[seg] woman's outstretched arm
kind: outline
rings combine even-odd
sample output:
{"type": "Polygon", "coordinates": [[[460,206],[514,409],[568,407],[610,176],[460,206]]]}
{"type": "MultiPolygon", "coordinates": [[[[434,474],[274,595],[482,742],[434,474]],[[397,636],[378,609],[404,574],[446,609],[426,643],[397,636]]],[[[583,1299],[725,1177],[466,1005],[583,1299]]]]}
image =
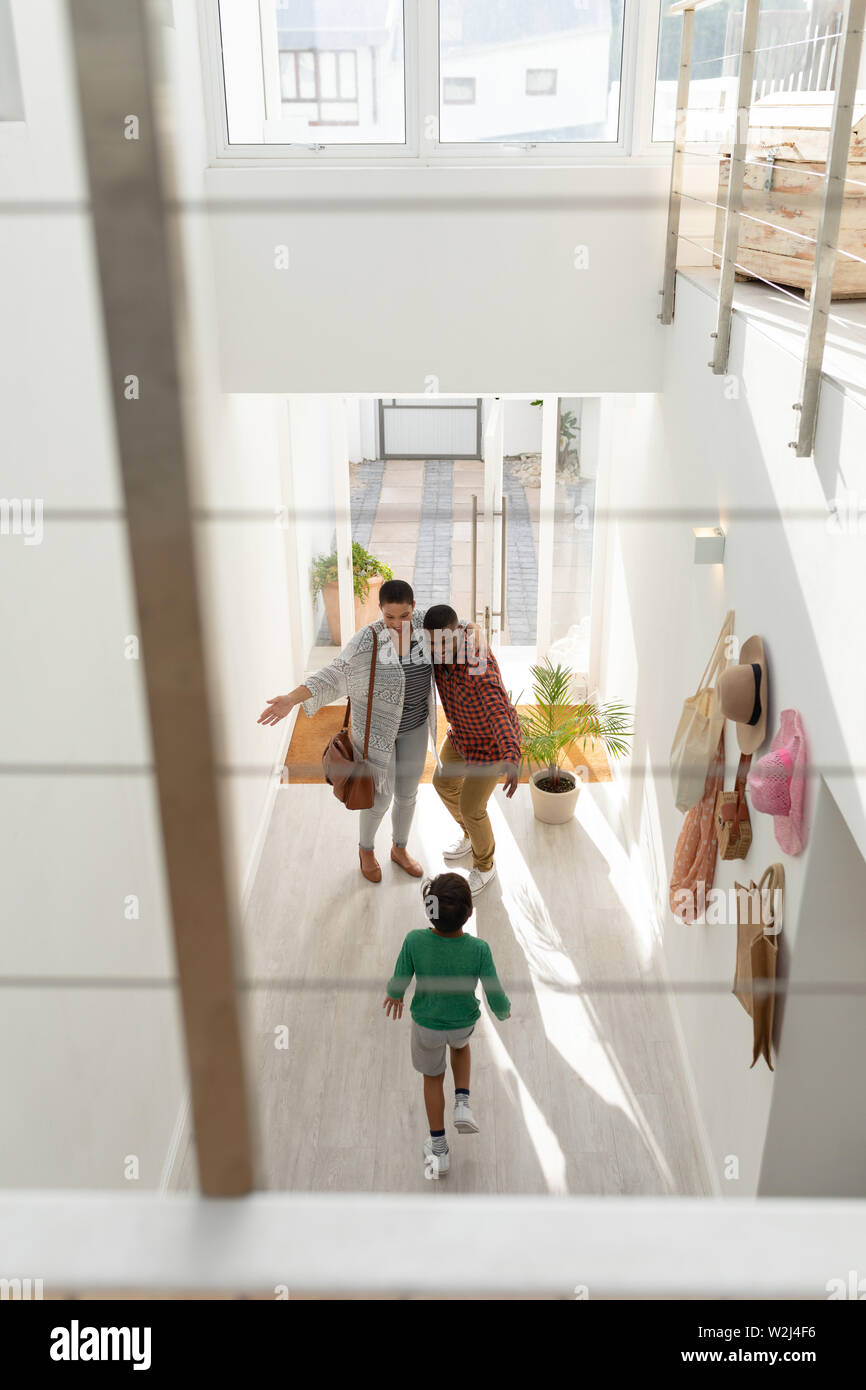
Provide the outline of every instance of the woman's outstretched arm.
{"type": "Polygon", "coordinates": [[[272,697],[257,722],[264,725],[276,724],[288,714],[294,706],[309,701],[313,701],[313,706],[304,712],[310,713],[336,699],[348,697],[347,674],[349,665],[360,649],[371,644],[365,636],[369,629],[363,629],[353,635],[348,644],[332,662],[308,678],[308,684],[300,685],[289,694],[272,697]]]}
{"type": "Polygon", "coordinates": [[[293,707],[312,697],[312,693],[306,685],[301,685],[288,694],[269,698],[266,703],[266,708],[259,717],[257,723],[265,725],[275,725],[288,715],[293,707]]]}

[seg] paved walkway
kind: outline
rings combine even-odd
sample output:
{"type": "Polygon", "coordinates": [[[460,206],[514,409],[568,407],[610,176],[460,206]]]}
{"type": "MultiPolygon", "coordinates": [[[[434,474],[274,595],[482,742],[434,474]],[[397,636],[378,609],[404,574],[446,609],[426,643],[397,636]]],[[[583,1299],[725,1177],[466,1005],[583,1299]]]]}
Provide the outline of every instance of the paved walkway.
{"type": "MultiPolygon", "coordinates": [[[[481,503],[483,495],[483,466],[479,461],[420,460],[366,462],[353,469],[352,538],[393,569],[395,576],[411,581],[420,607],[449,602],[463,618],[471,618],[471,509],[473,493],[481,503]]],[[[552,636],[555,641],[589,613],[593,539],[594,479],[557,487],[553,563],[552,636]]],[[[508,506],[506,573],[506,641],[515,646],[531,646],[536,640],[538,589],[538,551],[539,489],[525,487],[509,460],[504,461],[503,484],[508,506]]],[[[484,527],[479,525],[478,576],[486,572],[484,527]]],[[[318,637],[322,645],[330,641],[324,621],[318,637]]],[[[477,604],[484,605],[483,584],[479,578],[477,604]]]]}
{"type": "Polygon", "coordinates": [[[513,464],[507,459],[503,466],[503,489],[507,504],[506,543],[506,634],[510,644],[528,646],[535,643],[537,630],[538,568],[536,537],[529,505],[528,492],[534,491],[537,511],[538,489],[528,490],[515,474],[513,464]]]}
{"type": "Polygon", "coordinates": [[[423,608],[452,601],[451,590],[453,507],[453,462],[449,460],[429,460],[424,465],[424,477],[413,584],[417,604],[423,608]]]}

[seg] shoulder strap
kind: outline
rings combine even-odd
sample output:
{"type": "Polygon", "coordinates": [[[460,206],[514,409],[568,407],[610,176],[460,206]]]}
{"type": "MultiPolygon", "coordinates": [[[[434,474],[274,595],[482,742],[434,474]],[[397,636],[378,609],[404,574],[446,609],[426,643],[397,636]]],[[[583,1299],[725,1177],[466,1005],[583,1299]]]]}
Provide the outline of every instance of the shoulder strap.
{"type": "Polygon", "coordinates": [[[715,672],[723,655],[723,643],[733,630],[734,610],[729,610],[727,614],[707,664],[698,684],[697,691],[703,690],[707,678],[715,672]]]}
{"type": "Polygon", "coordinates": [[[373,693],[377,659],[378,637],[372,625],[369,630],[372,636],[372,650],[366,714],[363,755],[364,760],[367,761],[371,721],[373,693]]]}
{"type": "Polygon", "coordinates": [[[735,788],[744,794],[746,784],[746,780],[752,759],[752,754],[747,754],[743,753],[740,757],[735,782],[735,788]]]}

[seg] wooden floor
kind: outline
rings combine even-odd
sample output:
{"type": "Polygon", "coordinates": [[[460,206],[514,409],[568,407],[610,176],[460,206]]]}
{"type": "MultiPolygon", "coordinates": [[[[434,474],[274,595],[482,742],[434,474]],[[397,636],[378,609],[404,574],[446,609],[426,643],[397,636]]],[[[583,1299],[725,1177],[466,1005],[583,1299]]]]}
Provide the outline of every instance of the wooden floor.
{"type": "MultiPolygon", "coordinates": [[[[525,788],[509,803],[497,790],[492,812],[497,840],[498,877],[480,896],[469,928],[488,941],[512,1006],[512,1018],[501,1024],[484,1007],[472,1041],[472,1105],[482,1132],[477,1136],[457,1135],[449,1122],[454,1085],[446,1079],[446,1122],[452,1159],[450,1175],[439,1182],[425,1180],[421,1152],[426,1130],[420,1079],[410,1065],[408,1008],[399,1024],[385,1018],[381,1003],[404,933],[425,923],[418,885],[389,862],[390,826],[385,820],[376,843],[384,880],[375,886],[361,879],[357,858],[357,818],[339,805],[325,786],[291,786],[280,790],[247,918],[245,973],[261,983],[248,994],[247,1027],[259,1137],[259,1185],[270,1189],[308,1191],[650,1194],[709,1192],[665,996],[644,989],[657,979],[640,899],[624,853],[601,810],[613,789],[597,784],[582,789],[577,818],[567,827],[547,827],[534,820],[525,788]],[[631,984],[629,992],[569,993],[568,986],[604,980],[631,984]]],[[[422,785],[409,849],[433,872],[443,869],[440,847],[454,837],[454,826],[431,787],[422,785]]],[[[195,1184],[193,1154],[188,1144],[173,1186],[195,1184]]]]}
{"type": "MultiPolygon", "coordinates": [[[[307,784],[322,785],[322,753],[328,742],[340,729],[345,711],[345,703],[326,705],[310,717],[297,718],[285,760],[286,773],[285,782],[291,785],[307,784]]],[[[602,746],[588,741],[584,747],[574,743],[565,748],[565,767],[585,767],[586,773],[581,775],[588,782],[612,780],[607,756],[602,746]]],[[[437,747],[441,748],[448,731],[448,721],[441,706],[437,704],[437,747]]],[[[436,766],[433,751],[429,749],[421,783],[431,783],[436,766]]],[[[529,782],[529,768],[524,763],[520,771],[520,782],[529,782]]],[[[515,707],[521,712],[535,707],[520,704],[515,707]]]]}

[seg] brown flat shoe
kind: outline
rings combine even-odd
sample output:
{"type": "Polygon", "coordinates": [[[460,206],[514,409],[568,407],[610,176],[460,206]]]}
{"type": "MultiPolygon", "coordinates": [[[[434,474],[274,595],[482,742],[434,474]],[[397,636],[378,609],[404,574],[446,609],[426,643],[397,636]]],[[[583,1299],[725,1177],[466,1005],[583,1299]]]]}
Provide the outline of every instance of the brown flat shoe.
{"type": "Polygon", "coordinates": [[[423,867],[404,850],[405,860],[398,858],[396,848],[392,846],[391,853],[391,860],[411,876],[416,877],[422,877],[424,872],[423,867]]]}
{"type": "Polygon", "coordinates": [[[377,883],[381,881],[382,873],[380,865],[374,860],[374,867],[368,870],[364,866],[362,857],[362,853],[359,848],[359,858],[362,875],[369,881],[373,883],[377,883]]]}

